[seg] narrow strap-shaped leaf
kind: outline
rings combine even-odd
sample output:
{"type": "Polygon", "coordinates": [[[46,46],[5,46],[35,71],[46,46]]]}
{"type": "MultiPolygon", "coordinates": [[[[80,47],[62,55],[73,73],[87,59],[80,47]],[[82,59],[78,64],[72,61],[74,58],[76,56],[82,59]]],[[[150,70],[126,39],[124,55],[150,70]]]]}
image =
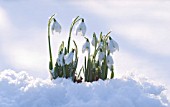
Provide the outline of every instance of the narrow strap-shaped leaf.
{"type": "Polygon", "coordinates": [[[81,73],[83,69],[83,66],[82,66],[79,72],[78,77],[79,78],[81,73]]]}
{"type": "Polygon", "coordinates": [[[112,64],[111,71],[111,78],[110,76],[111,79],[114,78],[114,68],[112,64]]]}
{"type": "Polygon", "coordinates": [[[83,77],[85,77],[85,81],[89,80],[88,79],[88,74],[86,62],[86,56],[85,58],[84,63],[85,69],[84,67],[85,71],[85,74],[84,72],[85,76],[83,77]]]}
{"type": "Polygon", "coordinates": [[[75,52],[76,60],[78,60],[78,48],[76,42],[73,40],[75,46],[76,54],[75,52]]]}

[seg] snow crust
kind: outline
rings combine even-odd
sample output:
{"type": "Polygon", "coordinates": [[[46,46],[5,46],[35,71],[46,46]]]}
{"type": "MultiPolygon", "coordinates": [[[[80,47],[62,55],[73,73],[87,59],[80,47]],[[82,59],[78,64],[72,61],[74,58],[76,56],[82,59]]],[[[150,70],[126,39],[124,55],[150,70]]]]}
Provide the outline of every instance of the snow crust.
{"type": "Polygon", "coordinates": [[[61,78],[51,81],[50,79],[33,78],[35,77],[29,76],[25,71],[17,72],[11,70],[5,70],[0,73],[0,107],[169,107],[169,101],[168,101],[165,93],[166,89],[160,85],[156,85],[149,81],[145,78],[140,78],[136,79],[132,76],[124,77],[117,79],[108,80],[104,81],[100,80],[96,82],[90,83],[85,82],[80,84],[74,83],[70,80],[61,78]]]}

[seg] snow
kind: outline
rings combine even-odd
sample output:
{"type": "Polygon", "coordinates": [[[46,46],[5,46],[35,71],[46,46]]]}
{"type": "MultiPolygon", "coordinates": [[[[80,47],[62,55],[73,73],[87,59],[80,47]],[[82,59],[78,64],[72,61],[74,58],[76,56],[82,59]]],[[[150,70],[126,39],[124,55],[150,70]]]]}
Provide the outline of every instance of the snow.
{"type": "Polygon", "coordinates": [[[105,107],[103,106],[110,107],[169,107],[169,101],[167,100],[165,87],[161,85],[157,85],[145,78],[137,78],[134,76],[126,76],[119,78],[104,81],[100,80],[96,82],[90,83],[84,82],[80,84],[74,83],[69,79],[58,78],[58,79],[52,81],[49,79],[44,79],[33,77],[29,75],[24,71],[18,72],[11,70],[5,70],[0,72],[0,107],[88,107],[105,107]]]}

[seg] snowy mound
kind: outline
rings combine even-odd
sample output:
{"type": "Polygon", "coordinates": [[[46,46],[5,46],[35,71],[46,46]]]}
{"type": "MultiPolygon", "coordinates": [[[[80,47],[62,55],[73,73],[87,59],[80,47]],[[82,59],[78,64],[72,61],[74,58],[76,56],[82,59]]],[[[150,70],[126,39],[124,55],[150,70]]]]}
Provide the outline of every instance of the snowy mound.
{"type": "Polygon", "coordinates": [[[17,73],[11,70],[6,70],[1,72],[0,73],[0,107],[168,107],[169,102],[168,102],[164,93],[164,87],[160,86],[156,86],[149,82],[145,79],[140,80],[136,80],[131,77],[118,79],[108,80],[104,81],[100,80],[98,82],[77,84],[72,82],[71,80],[62,79],[58,79],[51,81],[47,79],[43,80],[39,78],[34,78],[30,76],[25,72],[21,72],[17,73]]]}

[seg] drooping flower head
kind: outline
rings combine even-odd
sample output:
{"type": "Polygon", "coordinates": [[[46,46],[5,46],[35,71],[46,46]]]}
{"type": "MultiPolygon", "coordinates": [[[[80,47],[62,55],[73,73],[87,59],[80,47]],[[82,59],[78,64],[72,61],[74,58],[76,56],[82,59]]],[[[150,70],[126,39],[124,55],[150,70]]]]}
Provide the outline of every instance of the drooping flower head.
{"type": "Polygon", "coordinates": [[[57,32],[60,33],[61,31],[61,26],[54,17],[53,19],[53,23],[51,28],[52,32],[53,35],[55,33],[53,32],[57,32]]]}
{"type": "Polygon", "coordinates": [[[117,42],[115,41],[109,36],[108,45],[107,43],[108,49],[108,51],[109,49],[111,53],[115,52],[116,50],[119,51],[119,47],[117,42]]]}
{"type": "Polygon", "coordinates": [[[67,64],[67,65],[71,63],[73,61],[74,53],[75,50],[73,48],[72,51],[66,55],[64,56],[65,64],[67,64]]]}
{"type": "Polygon", "coordinates": [[[86,26],[84,22],[84,19],[82,19],[78,26],[76,30],[76,35],[80,34],[79,33],[83,36],[85,36],[86,30],[86,26]]]}
{"type": "Polygon", "coordinates": [[[108,68],[111,70],[114,63],[112,56],[110,55],[110,51],[109,51],[106,58],[108,68]]]}
{"type": "Polygon", "coordinates": [[[83,53],[87,50],[89,54],[90,52],[90,45],[89,40],[90,39],[86,38],[86,42],[84,44],[82,48],[82,53],[83,53]]]}

